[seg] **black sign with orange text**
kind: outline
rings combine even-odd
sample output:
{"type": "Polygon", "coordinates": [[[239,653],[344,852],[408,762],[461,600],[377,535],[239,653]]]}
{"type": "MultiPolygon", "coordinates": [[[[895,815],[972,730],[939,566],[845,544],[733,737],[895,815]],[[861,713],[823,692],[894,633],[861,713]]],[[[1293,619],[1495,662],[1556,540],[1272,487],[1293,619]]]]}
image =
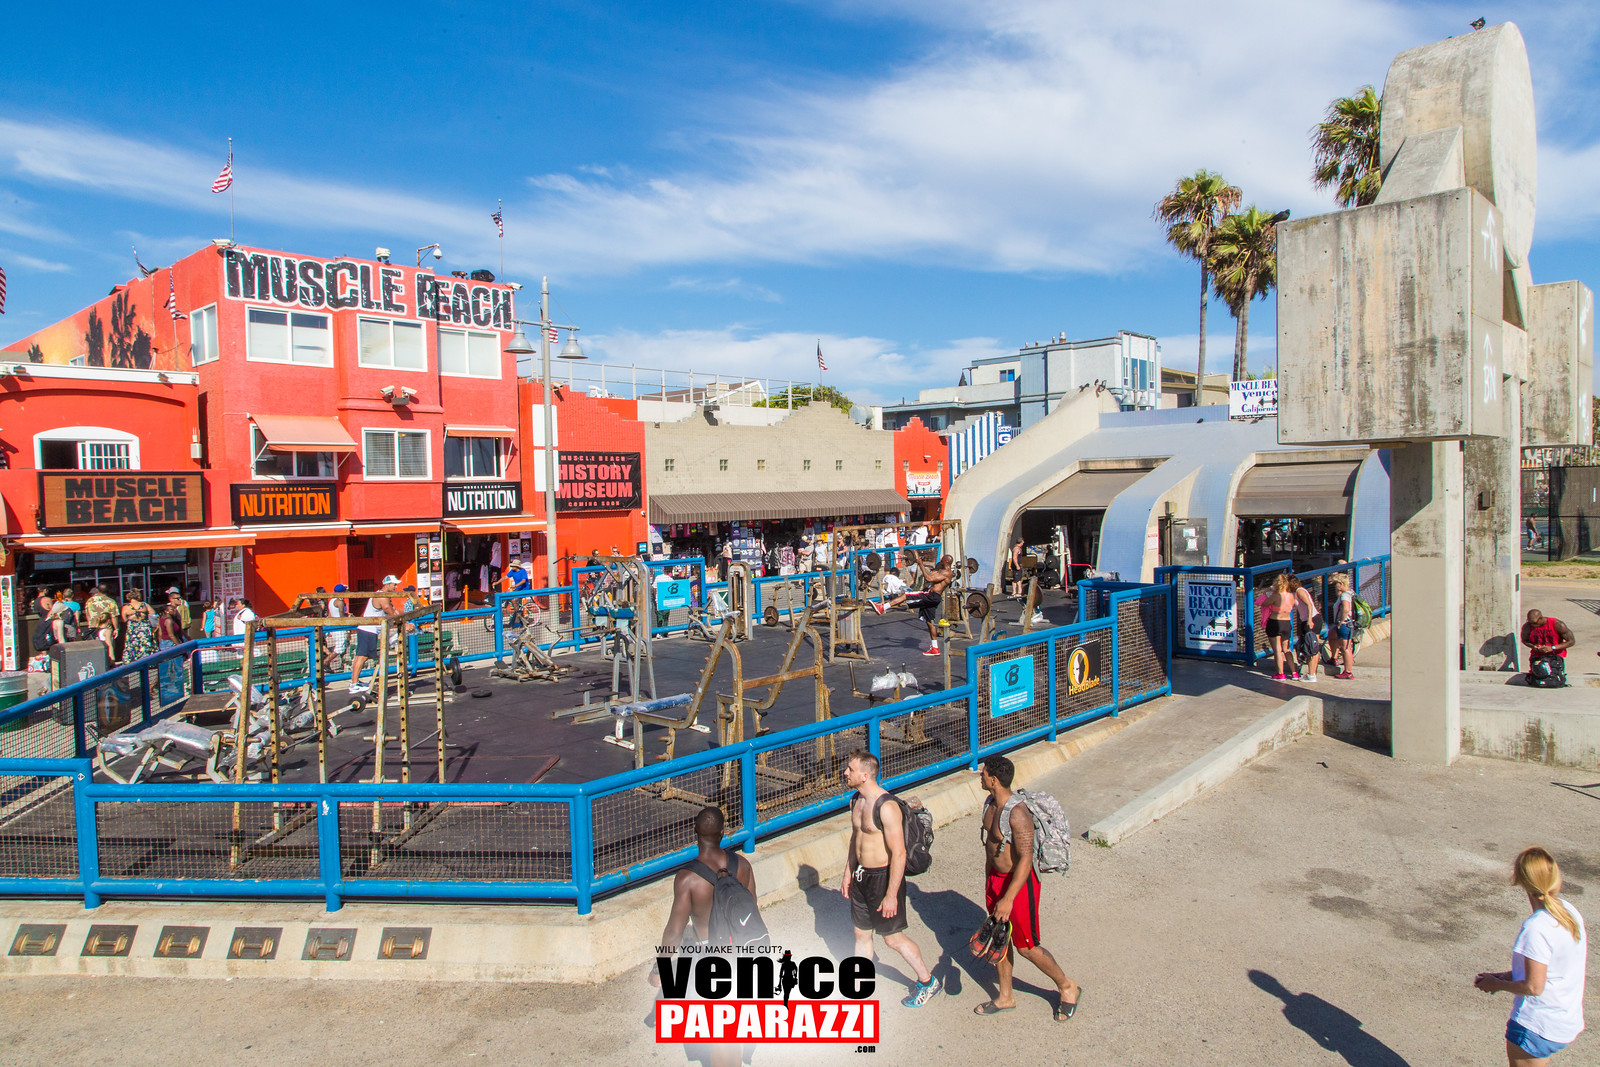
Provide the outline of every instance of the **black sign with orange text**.
{"type": "Polygon", "coordinates": [[[203,475],[194,472],[106,471],[40,472],[41,527],[51,533],[106,530],[177,529],[205,526],[203,475]]]}
{"type": "Polygon", "coordinates": [[[263,483],[236,483],[231,486],[231,509],[234,524],[292,524],[330,522],[338,519],[338,501],[335,487],[330,483],[267,482],[263,483]]]}

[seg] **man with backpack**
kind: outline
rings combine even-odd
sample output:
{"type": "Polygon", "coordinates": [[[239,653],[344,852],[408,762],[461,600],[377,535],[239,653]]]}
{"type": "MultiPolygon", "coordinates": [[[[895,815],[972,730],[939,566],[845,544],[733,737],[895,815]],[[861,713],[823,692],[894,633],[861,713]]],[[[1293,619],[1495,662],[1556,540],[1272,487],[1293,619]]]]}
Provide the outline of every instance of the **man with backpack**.
{"type": "Polygon", "coordinates": [[[1016,1008],[1012,982],[1015,950],[1040,969],[1059,990],[1053,1016],[1058,1023],[1074,1017],[1083,991],[1074,980],[1066,976],[1052,954],[1040,944],[1039,903],[1042,888],[1037,872],[1046,867],[1066,871],[1066,840],[1071,836],[1059,804],[1048,794],[1011,790],[1015,766],[1004,756],[990,756],[980,766],[980,786],[990,794],[985,803],[981,832],[986,858],[985,904],[990,918],[973,938],[974,953],[982,952],[996,966],[998,990],[993,999],[975,1007],[974,1014],[987,1017],[1016,1008]]]}
{"type": "MultiPolygon", "coordinates": [[[[687,925],[693,921],[695,935],[691,943],[748,947],[770,944],[770,936],[758,910],[755,880],[751,864],[734,850],[721,847],[725,821],[721,809],[708,805],[697,814],[693,822],[698,848],[698,857],[675,874],[673,906],[661,936],[661,951],[673,953],[683,944],[687,925]]],[[[738,1067],[742,1060],[742,1047],[735,1043],[718,1043],[711,1045],[709,1067],[738,1067]]],[[[659,984],[659,973],[651,971],[651,984],[659,984]]]]}
{"type": "Polygon", "coordinates": [[[1520,633],[1521,643],[1528,648],[1529,662],[1526,678],[1530,686],[1545,688],[1561,688],[1567,685],[1565,662],[1567,652],[1575,643],[1574,635],[1564,622],[1553,617],[1548,617],[1536,609],[1530,609],[1520,633]]]}
{"type": "MultiPolygon", "coordinates": [[[[909,1007],[924,1007],[942,988],[942,983],[925,965],[917,945],[904,933],[908,926],[905,878],[912,844],[919,855],[926,855],[926,842],[921,839],[921,828],[908,830],[908,824],[921,818],[913,815],[905,803],[878,785],[879,760],[869,750],[856,750],[849,759],[844,774],[846,784],[857,791],[850,806],[852,831],[846,868],[840,887],[842,895],[850,902],[857,957],[874,958],[874,933],[883,937],[884,943],[902,957],[914,974],[917,982],[901,1003],[909,1007]],[[909,832],[917,832],[919,841],[909,842],[909,832]]],[[[925,871],[925,859],[918,866],[925,871]]],[[[929,818],[922,828],[932,825],[929,818]]]]}

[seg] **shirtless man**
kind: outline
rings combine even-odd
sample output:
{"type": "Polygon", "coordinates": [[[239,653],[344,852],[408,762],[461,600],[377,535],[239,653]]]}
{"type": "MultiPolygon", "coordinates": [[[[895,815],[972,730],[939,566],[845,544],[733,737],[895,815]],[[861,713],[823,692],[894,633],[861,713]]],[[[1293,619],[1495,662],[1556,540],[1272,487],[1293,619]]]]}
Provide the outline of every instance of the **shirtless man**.
{"type": "Polygon", "coordinates": [[[928,656],[940,656],[937,623],[941,613],[944,593],[954,580],[953,557],[946,554],[931,568],[919,562],[919,566],[925,582],[924,590],[906,598],[906,604],[916,606],[930,634],[930,648],[923,653],[928,656]]]}
{"type": "Polygon", "coordinates": [[[1014,765],[1005,756],[986,757],[980,768],[980,786],[990,794],[983,811],[982,833],[986,859],[986,905],[990,916],[1011,923],[1011,939],[1004,956],[996,965],[998,991],[992,1000],[976,1006],[974,1013],[984,1017],[1015,1008],[1013,985],[1014,950],[1039,968],[1059,991],[1054,1013],[1055,1021],[1066,1021],[1074,1016],[1082,990],[1075,981],[1065,975],[1051,953],[1039,943],[1039,902],[1042,887],[1033,868],[1034,842],[1034,820],[1025,802],[1014,804],[1008,816],[1009,829],[1000,827],[999,817],[1012,793],[1014,765]]]}
{"type": "MultiPolygon", "coordinates": [[[[713,884],[688,865],[675,874],[673,906],[661,936],[661,948],[668,953],[675,952],[684,941],[686,926],[692,920],[695,934],[690,943],[703,943],[708,936],[713,899],[713,884]]],[[[759,900],[751,863],[732,849],[723,849],[724,815],[718,807],[707,806],[697,814],[693,823],[698,846],[697,860],[713,871],[730,870],[753,896],[759,900]]],[[[742,1061],[742,1046],[736,1043],[715,1043],[710,1046],[709,1067],[737,1067],[742,1061]]],[[[652,969],[649,981],[659,987],[660,974],[652,969]]]]}
{"type": "Polygon", "coordinates": [[[901,808],[877,782],[879,760],[867,750],[858,750],[851,755],[845,770],[845,783],[857,792],[851,803],[852,833],[845,872],[839,889],[850,904],[857,956],[873,960],[875,932],[907,962],[918,981],[901,1003],[909,1007],[922,1007],[941,991],[942,983],[925,965],[917,946],[905,933],[907,925],[905,870],[906,852],[901,808]]]}

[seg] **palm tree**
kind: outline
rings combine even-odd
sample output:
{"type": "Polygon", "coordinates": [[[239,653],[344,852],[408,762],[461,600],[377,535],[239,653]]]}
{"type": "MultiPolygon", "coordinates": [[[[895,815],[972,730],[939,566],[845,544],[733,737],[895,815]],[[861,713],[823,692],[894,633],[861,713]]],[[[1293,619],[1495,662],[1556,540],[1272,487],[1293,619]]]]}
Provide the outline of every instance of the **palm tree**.
{"type": "Polygon", "coordinates": [[[1269,216],[1252,205],[1241,212],[1228,215],[1217,228],[1212,240],[1210,265],[1213,273],[1216,295],[1226,303],[1236,320],[1236,339],[1232,381],[1244,380],[1247,371],[1248,306],[1253,298],[1269,296],[1276,283],[1276,226],[1280,216],[1269,216]]]}
{"type": "Polygon", "coordinates": [[[1209,275],[1211,241],[1220,217],[1238,205],[1242,192],[1235,186],[1229,185],[1222,176],[1200,169],[1193,176],[1180,178],[1173,190],[1159,201],[1154,212],[1155,217],[1167,226],[1166,239],[1181,253],[1197,260],[1201,267],[1199,339],[1194,403],[1201,405],[1205,371],[1207,310],[1210,286],[1209,275]]]}
{"type": "Polygon", "coordinates": [[[1370,85],[1362,87],[1354,96],[1336,99],[1329,106],[1323,121],[1311,130],[1314,159],[1313,183],[1318,189],[1336,185],[1336,198],[1341,207],[1362,206],[1373,203],[1381,187],[1380,146],[1381,99],[1370,85]]]}

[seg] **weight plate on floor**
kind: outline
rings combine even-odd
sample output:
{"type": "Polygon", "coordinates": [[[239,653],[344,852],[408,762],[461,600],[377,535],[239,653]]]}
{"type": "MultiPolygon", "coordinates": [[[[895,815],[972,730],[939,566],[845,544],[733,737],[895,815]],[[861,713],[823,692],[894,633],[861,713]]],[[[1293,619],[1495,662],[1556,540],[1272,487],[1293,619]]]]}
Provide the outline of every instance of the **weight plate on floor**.
{"type": "Polygon", "coordinates": [[[493,695],[493,690],[488,688],[479,688],[471,690],[471,696],[475,698],[486,698],[493,695]]]}
{"type": "Polygon", "coordinates": [[[772,627],[777,626],[779,622],[779,614],[778,609],[774,606],[769,605],[764,611],[763,618],[765,625],[772,627]]]}

